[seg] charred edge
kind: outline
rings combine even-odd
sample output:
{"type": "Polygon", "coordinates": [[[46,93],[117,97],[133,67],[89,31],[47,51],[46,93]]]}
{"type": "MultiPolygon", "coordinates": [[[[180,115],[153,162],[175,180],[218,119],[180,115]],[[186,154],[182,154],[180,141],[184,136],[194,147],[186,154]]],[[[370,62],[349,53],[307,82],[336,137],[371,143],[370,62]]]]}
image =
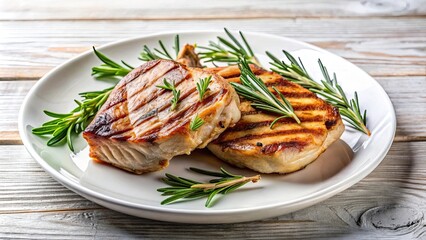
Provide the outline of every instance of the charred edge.
{"type": "Polygon", "coordinates": [[[260,139],[268,137],[280,136],[281,137],[284,135],[301,134],[305,134],[320,135],[324,134],[325,130],[321,129],[309,129],[303,128],[301,129],[292,129],[279,131],[275,131],[270,133],[258,134],[251,134],[241,137],[226,141],[221,141],[222,137],[215,141],[215,143],[223,145],[227,145],[229,144],[234,145],[242,142],[247,140],[260,139]]]}
{"type": "Polygon", "coordinates": [[[100,131],[99,130],[105,126],[108,126],[110,122],[114,120],[112,116],[110,114],[106,113],[102,113],[96,117],[95,118],[89,126],[88,125],[84,132],[89,133],[95,134],[100,131]]]}
{"type": "MultiPolygon", "coordinates": [[[[234,132],[239,131],[243,131],[253,129],[259,127],[269,126],[272,122],[274,120],[269,120],[271,121],[251,122],[239,122],[233,127],[227,129],[227,131],[234,132]]],[[[303,122],[323,122],[324,118],[321,116],[316,116],[314,117],[299,117],[300,121],[303,122]]],[[[296,123],[295,119],[289,118],[284,118],[279,120],[278,120],[275,126],[277,126],[280,124],[285,124],[296,123]]]]}
{"type": "Polygon", "coordinates": [[[95,129],[100,127],[104,125],[110,125],[117,121],[118,121],[128,116],[129,114],[127,106],[127,102],[122,103],[122,108],[121,112],[119,109],[121,106],[117,106],[117,105],[113,108],[106,109],[102,111],[102,109],[99,113],[94,119],[92,123],[85,129],[95,129]]]}
{"type": "MultiPolygon", "coordinates": [[[[128,127],[119,130],[117,129],[112,128],[112,125],[108,124],[109,125],[104,125],[97,129],[97,130],[94,134],[101,137],[108,138],[114,138],[111,136],[116,135],[118,135],[129,131],[133,129],[132,126],[128,125],[126,126],[128,127]]],[[[119,138],[118,136],[117,138],[119,138]]]]}
{"type": "Polygon", "coordinates": [[[339,112],[339,110],[335,107],[330,107],[327,115],[327,119],[325,123],[325,125],[328,130],[334,127],[341,118],[339,112]]]}

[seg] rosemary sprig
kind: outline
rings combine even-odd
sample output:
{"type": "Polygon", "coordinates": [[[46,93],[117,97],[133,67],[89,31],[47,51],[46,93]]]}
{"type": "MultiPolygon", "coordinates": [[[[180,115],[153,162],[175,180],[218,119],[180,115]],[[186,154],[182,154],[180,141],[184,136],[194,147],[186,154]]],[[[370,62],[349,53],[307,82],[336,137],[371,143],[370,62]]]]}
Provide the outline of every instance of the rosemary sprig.
{"type": "Polygon", "coordinates": [[[319,58],[318,63],[324,78],[321,82],[316,82],[307,72],[300,58],[297,60],[287,51],[283,50],[283,53],[290,62],[290,64],[280,60],[269,52],[265,52],[273,62],[269,63],[274,66],[271,70],[287,78],[287,79],[296,83],[323,97],[327,102],[338,108],[340,113],[345,121],[351,126],[367,135],[371,134],[366,125],[366,110],[361,114],[357,92],[354,93],[354,99],[348,99],[342,88],[337,81],[335,72],[332,79],[330,76],[327,69],[319,58]]]}
{"type": "Polygon", "coordinates": [[[198,53],[201,59],[205,59],[205,62],[210,62],[214,64],[214,66],[216,62],[222,62],[230,64],[234,64],[238,63],[240,58],[242,58],[251,63],[261,66],[246,39],[243,33],[239,30],[239,34],[243,43],[243,44],[234,37],[232,33],[228,29],[224,28],[224,30],[229,39],[218,36],[218,43],[211,41],[207,47],[202,46],[198,46],[198,48],[205,50],[198,53]]]}
{"type": "Polygon", "coordinates": [[[163,79],[163,81],[164,85],[160,85],[156,86],[156,87],[171,91],[172,91],[173,97],[171,100],[171,110],[175,110],[177,106],[177,104],[179,100],[181,91],[176,89],[174,81],[173,84],[172,84],[165,79],[163,79]]]}
{"type": "MultiPolygon", "coordinates": [[[[159,59],[166,59],[173,60],[176,58],[173,58],[167,50],[164,44],[160,39],[158,42],[160,46],[160,49],[154,48],[154,52],[146,45],[143,46],[143,50],[140,54],[139,59],[143,61],[149,61],[159,59]]],[[[176,56],[177,56],[180,50],[180,44],[179,35],[175,35],[173,49],[175,50],[176,56]]]]}
{"type": "Polygon", "coordinates": [[[52,112],[45,110],[44,113],[48,116],[54,118],[54,119],[43,124],[39,127],[31,129],[33,134],[42,136],[47,135],[51,136],[47,143],[48,146],[59,144],[65,139],[71,151],[74,151],[72,140],[72,135],[82,132],[87,126],[107,99],[113,88],[112,87],[99,91],[85,92],[78,94],[84,99],[81,101],[73,100],[79,105],[70,112],[65,114],[52,112]]]}
{"type": "Polygon", "coordinates": [[[280,119],[289,117],[294,119],[300,125],[300,120],[296,115],[290,103],[284,96],[281,92],[274,87],[272,87],[277,94],[278,94],[282,101],[279,100],[266,86],[261,79],[257,78],[255,74],[251,70],[248,63],[245,59],[241,59],[239,66],[241,72],[240,79],[242,84],[231,82],[231,84],[235,89],[239,95],[253,102],[251,105],[255,108],[263,110],[281,115],[281,116],[276,118],[270,125],[270,129],[280,119]]]}
{"type": "Polygon", "coordinates": [[[219,177],[211,180],[207,183],[203,183],[193,180],[166,173],[166,177],[161,180],[172,187],[159,188],[157,191],[162,193],[162,196],[170,196],[161,202],[162,205],[173,203],[184,200],[192,200],[207,197],[205,205],[207,207],[212,207],[214,197],[218,194],[227,194],[241,187],[250,181],[254,183],[260,180],[260,175],[256,175],[251,177],[247,177],[230,173],[223,168],[220,168],[220,172],[216,172],[195,168],[189,168],[191,171],[205,175],[219,177]]]}
{"type": "Polygon", "coordinates": [[[199,128],[204,124],[204,120],[197,115],[191,120],[190,125],[190,129],[191,131],[195,131],[199,128]]]}
{"type": "Polygon", "coordinates": [[[92,68],[92,75],[98,78],[103,78],[119,76],[124,76],[128,74],[133,68],[133,67],[123,61],[121,61],[123,65],[121,65],[115,62],[106,56],[102,53],[98,51],[93,46],[93,50],[96,56],[104,63],[99,66],[96,66],[92,68]]]}
{"type": "Polygon", "coordinates": [[[212,78],[211,74],[210,76],[207,77],[199,80],[200,81],[196,83],[196,88],[199,94],[200,102],[201,102],[207,90],[212,78]]]}

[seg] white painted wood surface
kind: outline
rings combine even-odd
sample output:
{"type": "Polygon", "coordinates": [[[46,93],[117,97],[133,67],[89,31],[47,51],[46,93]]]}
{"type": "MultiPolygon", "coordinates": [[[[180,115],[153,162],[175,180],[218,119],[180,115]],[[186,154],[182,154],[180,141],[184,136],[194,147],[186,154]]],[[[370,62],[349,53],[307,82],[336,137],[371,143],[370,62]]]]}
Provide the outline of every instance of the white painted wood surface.
{"type": "Polygon", "coordinates": [[[0,1],[0,239],[16,238],[41,239],[156,239],[160,238],[183,239],[193,238],[260,239],[426,239],[424,214],[426,209],[426,0],[361,0],[339,1],[328,0],[314,1],[216,1],[212,2],[187,0],[172,4],[168,1],[90,1],[56,1],[52,0],[30,1],[0,1]],[[315,44],[348,59],[375,77],[388,93],[395,107],[398,123],[396,139],[389,153],[381,165],[369,176],[351,188],[319,204],[297,212],[279,217],[255,222],[223,225],[192,225],[167,223],[135,218],[106,209],[86,200],[65,188],[50,177],[32,160],[23,147],[17,133],[17,115],[24,96],[40,77],[55,66],[95,45],[99,45],[124,38],[170,30],[205,29],[219,29],[223,27],[248,31],[265,32],[294,38],[315,44]]]}

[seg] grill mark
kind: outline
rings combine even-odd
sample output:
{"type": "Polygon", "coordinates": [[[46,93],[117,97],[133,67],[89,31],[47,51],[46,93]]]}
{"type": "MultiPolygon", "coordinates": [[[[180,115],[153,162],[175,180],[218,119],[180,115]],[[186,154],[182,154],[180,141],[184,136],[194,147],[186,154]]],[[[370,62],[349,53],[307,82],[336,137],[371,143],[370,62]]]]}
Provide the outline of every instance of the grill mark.
{"type": "Polygon", "coordinates": [[[112,91],[108,100],[104,105],[100,111],[104,112],[117,105],[118,104],[123,102],[127,100],[127,93],[125,87],[129,83],[136,79],[138,77],[156,66],[161,61],[158,60],[150,62],[144,64],[137,68],[132,71],[122,79],[112,91]]]}
{"type": "Polygon", "coordinates": [[[263,111],[252,110],[251,111],[247,111],[241,112],[241,116],[243,117],[244,116],[252,115],[261,114],[262,112],[263,111]]]}
{"type": "Polygon", "coordinates": [[[104,111],[108,110],[116,105],[125,101],[126,99],[127,101],[127,95],[125,89],[126,88],[118,88],[116,87],[110,94],[108,101],[105,103],[101,110],[104,111]]]}
{"type": "MultiPolygon", "coordinates": [[[[95,122],[93,122],[86,128],[85,132],[89,132],[97,134],[103,132],[101,131],[105,131],[104,135],[105,134],[112,131],[111,128],[113,123],[122,119],[128,116],[129,114],[127,106],[127,104],[123,105],[123,112],[126,114],[123,114],[117,117],[115,114],[115,109],[117,109],[117,104],[119,103],[116,103],[116,104],[110,107],[104,109],[102,106],[102,108],[99,115],[95,117],[95,122]],[[115,107],[114,109],[112,108],[115,107]]],[[[127,98],[127,93],[124,91],[121,96],[122,97],[122,101],[127,98]]]]}
{"type": "MultiPolygon", "coordinates": [[[[269,126],[272,122],[274,120],[269,120],[271,121],[251,122],[239,122],[233,127],[227,129],[227,131],[233,132],[249,130],[259,127],[269,126]]],[[[303,122],[323,122],[325,117],[321,116],[315,116],[313,117],[299,117],[300,121],[303,122]]],[[[296,123],[295,119],[289,118],[284,118],[279,120],[278,120],[276,124],[283,124],[296,123]]]]}
{"type": "MultiPolygon", "coordinates": [[[[311,92],[289,92],[279,91],[287,98],[299,98],[299,99],[303,98],[307,98],[311,99],[313,98],[317,98],[317,96],[311,92]]],[[[270,91],[277,97],[279,97],[278,93],[274,91],[270,91]]]]}
{"type": "MultiPolygon", "coordinates": [[[[156,109],[157,111],[156,116],[157,115],[161,113],[170,108],[172,102],[168,101],[166,103],[156,109]]],[[[192,88],[184,94],[180,96],[178,103],[182,101],[193,94],[196,90],[195,88],[192,88]]],[[[139,126],[150,119],[155,116],[155,115],[152,115],[148,117],[143,119],[138,119],[138,121],[134,123],[135,127],[137,127],[139,126]]]]}
{"type": "Polygon", "coordinates": [[[100,127],[95,133],[97,135],[103,137],[110,137],[114,135],[117,135],[122,133],[127,132],[133,129],[133,127],[129,125],[127,125],[127,127],[120,130],[117,130],[112,128],[112,124],[110,124],[101,126],[100,127]]]}
{"type": "MultiPolygon", "coordinates": [[[[125,132],[132,130],[153,117],[162,112],[168,109],[171,105],[170,101],[160,107],[149,112],[145,114],[131,127],[119,132],[114,132],[108,135],[104,134],[103,136],[111,136],[114,134],[122,134],[121,136],[114,136],[113,138],[118,140],[122,140],[124,141],[130,138],[130,136],[124,135],[125,132]]],[[[145,139],[141,139],[148,142],[152,142],[159,137],[157,132],[153,132],[151,133],[147,133],[145,139]]],[[[179,98],[179,102],[182,101],[196,92],[195,86],[188,91],[179,98]]],[[[223,88],[221,91],[211,95],[207,98],[201,103],[198,100],[197,104],[198,108],[201,104],[208,105],[203,103],[205,103],[207,99],[211,99],[219,94],[224,92],[223,88]]],[[[186,80],[191,79],[189,73],[185,79],[179,82],[179,84],[186,80]]],[[[105,130],[112,131],[110,126],[108,127],[104,127],[105,130]]],[[[116,121],[122,118],[118,118],[113,121],[109,124],[112,125],[116,121]]],[[[153,130],[158,131],[155,127],[153,130]]],[[[183,110],[180,112],[184,112],[187,110],[183,110]]]]}
{"type": "Polygon", "coordinates": [[[184,117],[192,115],[195,111],[201,107],[207,106],[213,102],[217,96],[221,96],[225,94],[226,94],[227,90],[223,89],[220,90],[220,91],[210,95],[201,102],[200,101],[196,101],[198,102],[185,110],[180,112],[174,116],[168,119],[166,123],[164,125],[166,126],[173,123],[174,122],[178,119],[183,119],[184,117]]]}
{"type": "MultiPolygon", "coordinates": [[[[322,111],[327,110],[330,108],[326,105],[322,104],[311,104],[307,105],[294,105],[292,106],[295,112],[296,111],[322,111]]],[[[251,110],[249,111],[243,111],[241,112],[241,116],[247,116],[251,115],[262,114],[263,112],[259,110],[251,110]]]]}
{"type": "Polygon", "coordinates": [[[231,144],[237,144],[247,140],[260,139],[268,137],[280,136],[284,135],[299,134],[299,133],[308,134],[319,135],[324,134],[325,130],[323,129],[311,129],[304,128],[300,129],[290,129],[286,130],[276,131],[270,133],[256,134],[251,134],[244,136],[232,139],[232,140],[221,141],[219,140],[214,143],[226,145],[231,144]]]}
{"type": "MultiPolygon", "coordinates": [[[[160,89],[162,88],[155,88],[157,89],[146,98],[144,98],[144,101],[140,101],[137,105],[132,108],[134,109],[138,109],[142,106],[148,104],[155,99],[169,91],[170,90],[160,89]]],[[[188,73],[183,77],[179,78],[179,82],[175,82],[175,86],[177,87],[182,83],[190,78],[190,76],[188,73]]],[[[170,71],[174,70],[179,69],[181,68],[175,68],[170,71]]],[[[163,75],[164,77],[167,73],[163,75]]],[[[168,74],[170,72],[169,70],[168,74]]],[[[158,79],[162,77],[157,78],[158,79]]],[[[151,85],[152,87],[152,84],[151,85]]]]}
{"type": "MultiPolygon", "coordinates": [[[[136,91],[131,95],[129,96],[128,97],[129,100],[135,96],[138,95],[147,88],[148,88],[154,84],[157,80],[166,75],[171,71],[175,69],[181,67],[176,64],[173,66],[163,74],[160,76],[155,76],[157,77],[149,81],[145,84],[143,85],[136,91]]],[[[138,76],[139,78],[142,74],[138,76]]]]}
{"type": "Polygon", "coordinates": [[[288,142],[282,142],[270,144],[265,146],[261,148],[262,153],[266,154],[270,154],[289,148],[295,148],[299,150],[300,152],[306,145],[307,147],[308,143],[304,141],[292,141],[288,142]]]}
{"type": "Polygon", "coordinates": [[[182,124],[176,126],[172,124],[169,125],[173,127],[169,129],[165,128],[169,132],[174,132],[179,130],[182,126],[186,126],[190,121],[189,116],[193,115],[199,108],[209,106],[213,103],[216,102],[216,98],[219,96],[223,96],[223,94],[226,94],[227,90],[222,89],[220,92],[215,92],[217,93],[213,94],[206,98],[201,102],[198,101],[196,105],[193,105],[191,108],[193,109],[187,109],[190,110],[186,112],[189,112],[182,117],[183,118],[188,120],[182,122],[182,124]]]}
{"type": "Polygon", "coordinates": [[[137,68],[133,70],[121,80],[117,86],[118,87],[120,88],[125,87],[131,82],[133,81],[142,74],[146,73],[148,71],[158,65],[161,61],[159,60],[155,60],[146,63],[137,68]]]}
{"type": "Polygon", "coordinates": [[[221,95],[226,94],[227,90],[225,89],[221,89],[221,91],[211,95],[203,100],[202,102],[197,101],[197,103],[189,107],[188,109],[180,111],[179,113],[172,117],[168,119],[165,123],[160,126],[150,130],[148,133],[143,136],[142,136],[138,139],[141,141],[151,142],[155,141],[158,137],[160,130],[164,130],[171,131],[181,127],[182,126],[189,122],[189,120],[187,120],[178,125],[173,128],[170,128],[170,126],[173,126],[175,122],[179,119],[186,119],[187,117],[192,115],[198,108],[202,106],[206,106],[212,102],[213,102],[215,98],[219,95],[221,95]]]}
{"type": "Polygon", "coordinates": [[[133,81],[141,75],[148,71],[157,65],[160,61],[158,60],[154,62],[149,62],[144,64],[137,68],[132,71],[121,80],[114,89],[111,93],[109,98],[106,104],[103,105],[105,106],[104,110],[106,110],[118,104],[127,100],[127,95],[126,88],[127,84],[133,81]]]}
{"type": "Polygon", "coordinates": [[[239,79],[240,75],[240,72],[239,71],[234,73],[233,73],[229,75],[223,76],[224,79],[237,78],[238,77],[239,79]]]}
{"type": "Polygon", "coordinates": [[[296,84],[281,77],[277,78],[277,81],[265,83],[266,86],[269,87],[275,86],[275,87],[279,86],[281,87],[298,88],[303,88],[299,85],[296,85],[296,84]]]}

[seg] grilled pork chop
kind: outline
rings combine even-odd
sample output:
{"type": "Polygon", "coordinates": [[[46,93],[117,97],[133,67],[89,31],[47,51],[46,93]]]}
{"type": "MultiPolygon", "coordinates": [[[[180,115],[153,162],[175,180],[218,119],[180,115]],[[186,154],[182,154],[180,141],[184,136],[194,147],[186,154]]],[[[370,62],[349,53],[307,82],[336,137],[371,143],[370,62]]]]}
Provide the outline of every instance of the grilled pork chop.
{"type": "Polygon", "coordinates": [[[170,159],[177,155],[188,154],[196,148],[203,148],[225,130],[228,126],[233,125],[240,119],[239,99],[233,88],[220,76],[197,68],[190,68],[176,62],[168,60],[156,60],[148,62],[133,70],[118,83],[103,106],[83,134],[90,147],[90,157],[97,161],[105,162],[125,170],[139,174],[159,170],[167,166],[170,159]],[[175,111],[171,109],[172,92],[156,87],[163,84],[165,78],[171,83],[175,83],[176,89],[182,91],[175,111]],[[213,76],[208,90],[201,102],[196,88],[196,81],[209,76],[213,76]],[[194,132],[189,129],[190,122],[197,114],[205,123],[194,132]]]}
{"type": "MultiPolygon", "coordinates": [[[[325,149],[340,137],[345,129],[337,109],[327,103],[308,90],[299,85],[286,80],[278,74],[253,66],[252,71],[270,87],[275,86],[291,103],[297,115],[301,121],[300,125],[290,118],[280,119],[271,130],[269,125],[277,116],[266,112],[258,111],[251,107],[251,102],[241,98],[240,108],[242,116],[240,121],[234,126],[229,128],[216,139],[208,145],[208,149],[221,159],[240,167],[245,167],[263,173],[289,173],[299,170],[315,160],[325,149]]],[[[240,71],[236,65],[230,67],[210,69],[210,71],[220,75],[230,82],[239,82],[240,71]]]]}

